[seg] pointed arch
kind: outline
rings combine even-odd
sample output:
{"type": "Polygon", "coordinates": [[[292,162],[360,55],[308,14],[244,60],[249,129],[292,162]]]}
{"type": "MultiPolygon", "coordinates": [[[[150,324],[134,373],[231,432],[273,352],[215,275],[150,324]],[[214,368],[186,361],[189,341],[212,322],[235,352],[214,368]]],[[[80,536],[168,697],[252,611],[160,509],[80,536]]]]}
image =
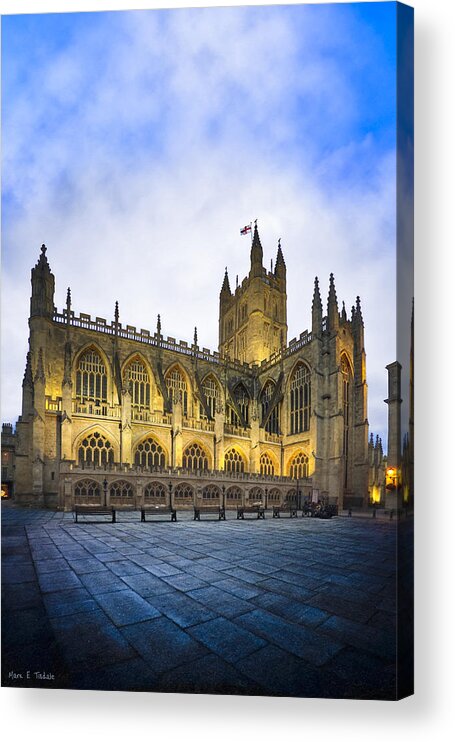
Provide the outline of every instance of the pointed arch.
{"type": "Polygon", "coordinates": [[[115,459],[114,446],[109,437],[101,432],[97,429],[90,432],[86,432],[79,437],[79,442],[75,448],[77,457],[77,461],[80,466],[104,466],[109,464],[113,464],[115,459]]]}
{"type": "Polygon", "coordinates": [[[295,453],[291,458],[289,462],[289,476],[294,479],[303,479],[309,477],[309,456],[302,450],[295,453]]]}
{"type": "Polygon", "coordinates": [[[224,470],[229,472],[238,473],[244,473],[247,469],[247,458],[241,449],[237,446],[231,446],[224,452],[224,470]]]}
{"type": "Polygon", "coordinates": [[[75,394],[76,400],[82,404],[91,402],[96,405],[107,404],[108,398],[108,383],[110,376],[109,371],[110,365],[106,355],[99,346],[93,343],[89,343],[79,350],[75,356],[73,368],[75,394]]]}
{"type": "Polygon", "coordinates": [[[191,388],[191,384],[189,375],[180,363],[174,362],[169,366],[164,375],[164,378],[168,393],[171,410],[176,401],[181,401],[183,413],[186,417],[188,414],[188,410],[189,392],[191,388]]]}
{"type": "Polygon", "coordinates": [[[72,445],[73,453],[73,459],[78,460],[78,452],[82,442],[86,437],[91,436],[95,433],[99,433],[109,441],[112,446],[114,454],[114,462],[119,460],[120,443],[117,435],[113,434],[111,430],[102,424],[94,423],[82,431],[75,437],[72,445]]]}
{"type": "MultiPolygon", "coordinates": [[[[268,378],[263,385],[260,396],[261,412],[262,416],[261,418],[263,422],[267,416],[268,412],[276,387],[276,383],[273,379],[268,378]]],[[[279,435],[279,412],[278,405],[276,405],[270,414],[264,429],[269,433],[279,435]]]]}
{"type": "Polygon", "coordinates": [[[183,469],[194,470],[208,470],[211,466],[211,455],[206,446],[200,440],[194,440],[187,444],[183,451],[182,460],[183,469]]]}
{"type": "Polygon", "coordinates": [[[122,382],[123,386],[129,390],[131,395],[131,403],[133,410],[145,410],[150,409],[151,395],[151,388],[153,376],[153,372],[145,358],[139,352],[133,352],[125,361],[122,366],[121,371],[122,382]]]}
{"type": "MultiPolygon", "coordinates": [[[[204,377],[201,383],[202,390],[211,416],[214,420],[215,413],[220,406],[222,401],[222,387],[217,377],[213,372],[209,372],[204,377]]],[[[200,416],[204,417],[206,413],[201,403],[200,408],[200,416]]]]}
{"type": "Polygon", "coordinates": [[[145,435],[134,445],[133,454],[133,458],[135,465],[145,467],[149,469],[161,469],[165,468],[168,457],[167,452],[160,442],[154,437],[150,435],[145,435]]]}
{"type": "Polygon", "coordinates": [[[310,429],[311,405],[311,372],[307,363],[299,359],[294,366],[289,378],[289,431],[291,435],[297,434],[306,431],[310,429]]]}
{"type": "MultiPolygon", "coordinates": [[[[251,400],[250,395],[246,387],[242,381],[239,381],[235,386],[232,393],[236,404],[246,424],[249,425],[250,419],[250,404],[251,400]]],[[[241,422],[233,406],[228,404],[226,412],[227,422],[233,425],[240,426],[241,422]]]]}
{"type": "Polygon", "coordinates": [[[279,470],[278,461],[276,457],[269,449],[261,453],[260,460],[260,474],[263,476],[273,476],[277,474],[279,470]]]}

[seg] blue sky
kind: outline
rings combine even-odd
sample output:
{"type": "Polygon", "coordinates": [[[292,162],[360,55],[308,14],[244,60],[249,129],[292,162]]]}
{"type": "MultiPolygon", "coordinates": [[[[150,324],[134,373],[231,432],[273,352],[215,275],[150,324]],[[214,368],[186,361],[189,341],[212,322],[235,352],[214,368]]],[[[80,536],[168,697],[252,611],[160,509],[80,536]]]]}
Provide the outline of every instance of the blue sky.
{"type": "Polygon", "coordinates": [[[21,383],[27,346],[30,268],[36,261],[42,241],[48,245],[48,259],[56,278],[56,305],[61,308],[70,284],[75,309],[111,319],[117,298],[122,322],[153,330],[160,311],[165,334],[190,341],[196,324],[201,346],[217,348],[218,296],[226,264],[233,284],[248,272],[249,240],[239,237],[239,228],[257,217],[267,266],[281,237],[288,273],[289,340],[310,326],[313,277],[318,274],[324,301],[327,297],[329,272],[334,272],[339,303],[344,299],[348,310],[359,293],[365,318],[370,430],[385,437],[387,383],[385,365],[395,359],[395,259],[396,42],[395,3],[363,3],[341,5],[284,6],[12,16],[2,18],[2,208],[2,419],[15,421],[20,410],[21,383]]]}

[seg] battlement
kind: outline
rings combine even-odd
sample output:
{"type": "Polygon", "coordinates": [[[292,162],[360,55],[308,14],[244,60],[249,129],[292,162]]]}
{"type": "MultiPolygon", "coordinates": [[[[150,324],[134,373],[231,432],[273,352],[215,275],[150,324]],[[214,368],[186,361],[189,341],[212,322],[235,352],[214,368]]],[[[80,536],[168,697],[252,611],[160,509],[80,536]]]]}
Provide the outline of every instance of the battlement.
{"type": "Polygon", "coordinates": [[[106,319],[101,317],[92,318],[90,314],[84,313],[77,315],[72,311],[68,314],[66,310],[59,312],[55,309],[52,320],[57,324],[78,328],[94,332],[101,333],[167,350],[219,365],[227,363],[229,368],[246,373],[251,371],[249,364],[231,360],[226,362],[217,351],[213,352],[206,348],[191,344],[183,340],[178,341],[172,336],[165,337],[157,332],[153,333],[143,327],[139,330],[134,326],[128,324],[123,326],[121,322],[112,321],[108,323],[106,319]]]}

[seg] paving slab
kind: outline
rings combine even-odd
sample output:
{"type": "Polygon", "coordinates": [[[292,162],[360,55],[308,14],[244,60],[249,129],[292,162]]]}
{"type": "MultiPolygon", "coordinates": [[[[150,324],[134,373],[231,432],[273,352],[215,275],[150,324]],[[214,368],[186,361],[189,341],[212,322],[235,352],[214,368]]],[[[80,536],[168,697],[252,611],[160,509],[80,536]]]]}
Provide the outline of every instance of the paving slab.
{"type": "Polygon", "coordinates": [[[396,542],[396,525],[379,521],[341,518],[319,523],[313,519],[295,519],[237,521],[233,513],[222,523],[192,522],[190,513],[180,513],[178,523],[140,523],[137,513],[123,513],[120,523],[74,523],[70,514],[10,507],[2,505],[2,615],[5,622],[2,677],[6,685],[41,687],[40,681],[7,678],[11,670],[37,666],[54,668],[56,677],[47,687],[55,687],[207,693],[225,693],[350,698],[394,698],[395,688],[395,595],[394,558],[396,542]]]}

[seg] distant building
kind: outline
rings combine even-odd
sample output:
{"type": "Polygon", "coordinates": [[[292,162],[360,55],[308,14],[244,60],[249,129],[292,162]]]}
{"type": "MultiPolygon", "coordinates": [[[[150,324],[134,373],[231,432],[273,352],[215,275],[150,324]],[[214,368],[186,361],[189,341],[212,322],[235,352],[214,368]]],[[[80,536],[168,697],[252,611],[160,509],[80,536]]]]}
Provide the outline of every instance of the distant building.
{"type": "Polygon", "coordinates": [[[332,274],[329,281],[327,312],[323,311],[318,279],[314,283],[311,328],[287,342],[286,267],[280,243],[273,271],[264,269],[261,240],[255,225],[251,248],[251,264],[248,276],[231,292],[227,270],[222,284],[219,306],[219,352],[199,347],[196,330],[193,345],[162,335],[159,316],[155,333],[120,323],[117,303],[113,322],[73,312],[69,288],[65,310],[59,312],[54,305],[54,280],[44,247],[31,275],[30,338],[23,384],[22,413],[17,424],[15,494],[18,501],[68,509],[76,502],[94,502],[103,498],[110,503],[160,501],[170,496],[183,507],[200,499],[225,500],[228,506],[250,501],[282,502],[291,498],[324,498],[345,507],[366,505],[369,500],[369,471],[371,456],[368,439],[366,360],[364,344],[364,325],[358,296],[348,320],[344,304],[340,312],[332,274]]]}
{"type": "Polygon", "coordinates": [[[14,493],[15,461],[16,436],[13,430],[13,426],[7,422],[2,425],[1,442],[1,498],[12,498],[14,493]]]}

